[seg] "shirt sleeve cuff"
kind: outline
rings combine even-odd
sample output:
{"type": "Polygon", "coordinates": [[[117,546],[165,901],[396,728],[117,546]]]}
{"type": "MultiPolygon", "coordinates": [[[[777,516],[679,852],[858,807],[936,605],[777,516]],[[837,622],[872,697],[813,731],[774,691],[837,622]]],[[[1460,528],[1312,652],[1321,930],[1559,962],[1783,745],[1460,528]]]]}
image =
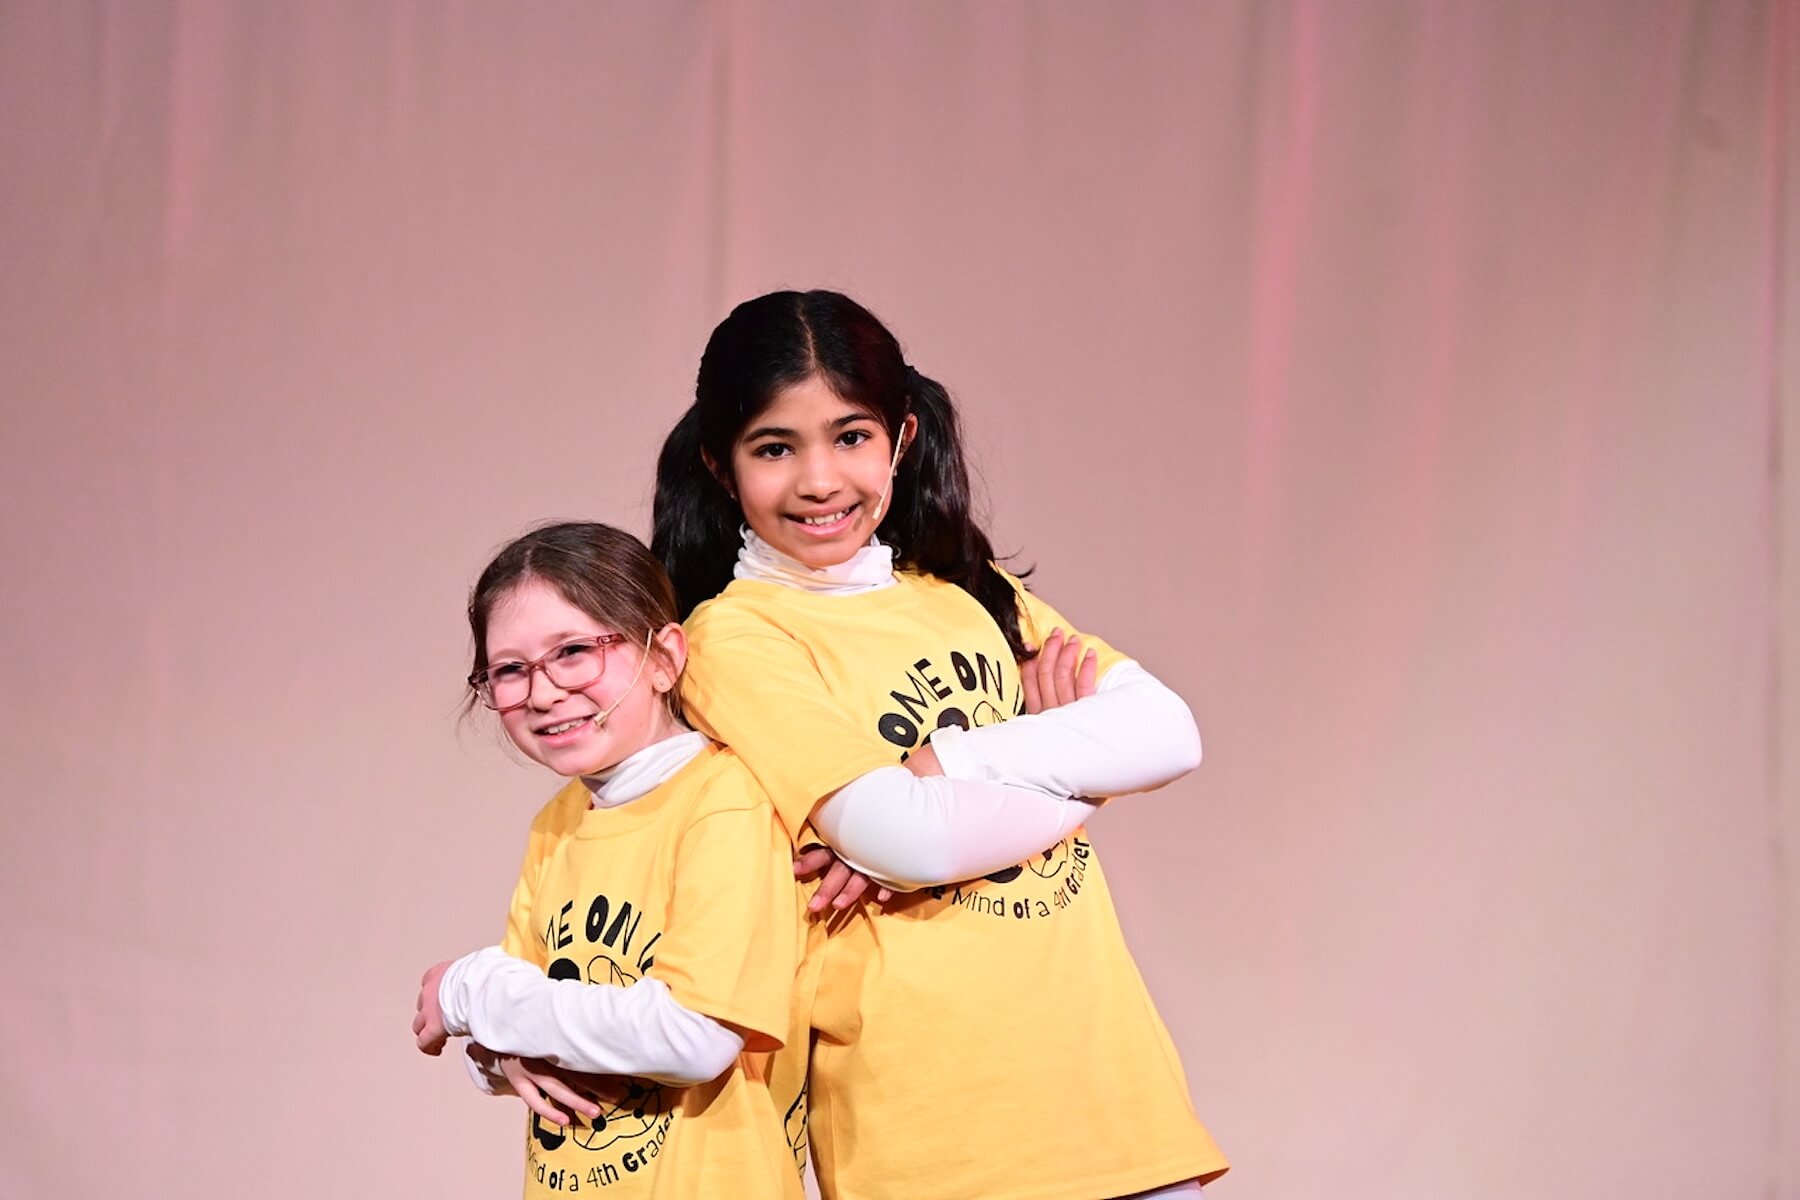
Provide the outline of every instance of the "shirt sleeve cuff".
{"type": "Polygon", "coordinates": [[[990,780],[991,776],[981,759],[968,748],[964,737],[965,731],[954,725],[934,729],[928,740],[937,757],[940,767],[947,778],[961,780],[990,780]]]}

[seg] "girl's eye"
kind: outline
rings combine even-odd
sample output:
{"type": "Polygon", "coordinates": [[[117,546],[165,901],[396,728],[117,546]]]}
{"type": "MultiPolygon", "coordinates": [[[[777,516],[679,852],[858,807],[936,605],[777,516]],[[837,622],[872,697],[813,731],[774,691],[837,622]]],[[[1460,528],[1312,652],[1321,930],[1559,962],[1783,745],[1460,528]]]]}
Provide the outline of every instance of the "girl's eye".
{"type": "Polygon", "coordinates": [[[858,429],[852,429],[844,432],[840,437],[840,443],[848,447],[852,447],[860,445],[871,439],[873,435],[871,431],[858,429]]]}
{"type": "Polygon", "coordinates": [[[524,672],[524,664],[516,662],[506,662],[490,666],[487,672],[490,682],[499,682],[511,679],[518,679],[524,672]]]}
{"type": "Polygon", "coordinates": [[[790,448],[785,443],[771,442],[766,442],[754,448],[751,452],[753,457],[772,459],[784,456],[788,453],[790,448]]]}
{"type": "Polygon", "coordinates": [[[594,641],[580,641],[567,643],[557,649],[556,656],[559,660],[567,662],[578,661],[593,655],[598,651],[598,643],[594,641]]]}

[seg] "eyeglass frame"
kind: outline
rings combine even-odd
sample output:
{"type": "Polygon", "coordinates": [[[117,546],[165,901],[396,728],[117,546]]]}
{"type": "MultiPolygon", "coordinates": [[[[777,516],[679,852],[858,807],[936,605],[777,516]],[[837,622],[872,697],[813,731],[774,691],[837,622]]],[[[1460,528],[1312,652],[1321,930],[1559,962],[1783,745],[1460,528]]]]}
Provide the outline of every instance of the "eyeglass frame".
{"type": "Polygon", "coordinates": [[[540,670],[551,685],[565,691],[575,691],[592,685],[604,677],[608,651],[612,645],[629,640],[623,633],[584,635],[568,639],[552,647],[538,658],[524,661],[506,660],[499,664],[490,664],[471,673],[466,681],[484,707],[497,713],[509,712],[529,704],[534,675],[540,670]],[[600,668],[593,677],[575,685],[565,686],[552,677],[549,670],[549,661],[561,651],[572,645],[592,642],[600,653],[600,668]],[[491,702],[492,682],[488,677],[495,665],[525,668],[526,695],[519,702],[501,707],[491,702]],[[487,696],[483,696],[484,682],[488,690],[487,696]]]}

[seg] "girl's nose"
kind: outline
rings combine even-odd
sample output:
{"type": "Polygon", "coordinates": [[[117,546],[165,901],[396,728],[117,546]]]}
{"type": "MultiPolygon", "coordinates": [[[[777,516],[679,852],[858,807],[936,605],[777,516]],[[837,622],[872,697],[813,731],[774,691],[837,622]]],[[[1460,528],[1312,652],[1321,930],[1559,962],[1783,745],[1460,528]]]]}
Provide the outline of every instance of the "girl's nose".
{"type": "Polygon", "coordinates": [[[808,499],[827,499],[840,490],[842,479],[835,456],[828,450],[814,450],[803,454],[800,459],[800,471],[797,477],[797,488],[800,495],[808,499]]]}
{"type": "Polygon", "coordinates": [[[548,672],[540,668],[532,670],[529,682],[528,704],[534,709],[545,712],[566,693],[549,679],[548,672]]]}

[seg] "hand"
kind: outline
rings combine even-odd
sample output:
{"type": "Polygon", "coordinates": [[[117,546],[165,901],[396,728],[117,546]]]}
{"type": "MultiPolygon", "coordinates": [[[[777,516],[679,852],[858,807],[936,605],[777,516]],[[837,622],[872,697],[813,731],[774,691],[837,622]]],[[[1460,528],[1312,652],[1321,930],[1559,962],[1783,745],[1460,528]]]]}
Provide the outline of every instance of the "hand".
{"type": "Polygon", "coordinates": [[[910,754],[903,765],[916,777],[920,778],[942,776],[944,772],[934,747],[928,739],[910,754]]]}
{"type": "Polygon", "coordinates": [[[557,1125],[569,1125],[572,1119],[570,1112],[556,1107],[557,1102],[592,1121],[602,1109],[595,1097],[617,1092],[623,1097],[625,1085],[615,1077],[585,1074],[562,1069],[539,1059],[500,1054],[496,1059],[497,1066],[511,1088],[532,1112],[557,1125]]]}
{"type": "Polygon", "coordinates": [[[441,1053],[448,1038],[439,1002],[439,987],[442,977],[454,960],[445,960],[429,968],[422,977],[412,1027],[418,1049],[427,1055],[436,1056],[441,1053]]]}
{"type": "Polygon", "coordinates": [[[1065,637],[1061,628],[1053,630],[1034,657],[1020,662],[1019,667],[1026,713],[1033,714],[1055,708],[1092,695],[1097,691],[1097,651],[1089,649],[1083,654],[1079,636],[1065,637]]]}
{"type": "MultiPolygon", "coordinates": [[[[874,881],[844,864],[829,847],[817,843],[802,848],[794,860],[794,872],[797,878],[808,878],[823,871],[823,879],[808,904],[809,913],[818,913],[829,905],[839,911],[847,909],[864,895],[874,881]]],[[[893,897],[893,890],[877,884],[875,894],[876,902],[885,902],[893,897]]]]}

